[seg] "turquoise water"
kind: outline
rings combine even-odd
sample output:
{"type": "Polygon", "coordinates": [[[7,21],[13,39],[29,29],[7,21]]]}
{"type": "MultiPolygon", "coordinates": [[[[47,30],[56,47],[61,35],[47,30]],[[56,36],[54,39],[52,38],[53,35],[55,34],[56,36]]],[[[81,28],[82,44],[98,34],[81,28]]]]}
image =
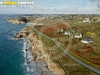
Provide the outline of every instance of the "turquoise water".
{"type": "Polygon", "coordinates": [[[24,64],[25,60],[23,49],[23,40],[21,39],[13,39],[12,36],[14,36],[16,32],[20,31],[25,25],[14,25],[10,23],[4,21],[3,19],[8,17],[13,16],[15,17],[15,15],[0,15],[0,75],[26,75],[26,69],[24,64]]]}

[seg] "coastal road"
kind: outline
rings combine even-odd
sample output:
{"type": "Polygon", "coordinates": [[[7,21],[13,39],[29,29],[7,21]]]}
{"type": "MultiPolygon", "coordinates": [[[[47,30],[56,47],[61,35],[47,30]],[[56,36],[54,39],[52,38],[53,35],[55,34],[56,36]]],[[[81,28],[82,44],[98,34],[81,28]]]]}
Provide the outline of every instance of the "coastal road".
{"type": "Polygon", "coordinates": [[[54,42],[57,47],[65,54],[70,57],[70,58],[78,63],[83,66],[87,68],[96,73],[100,75],[100,71],[97,69],[89,65],[88,65],[77,58],[68,52],[70,50],[66,50],[56,42],[56,40],[49,37],[44,34],[33,28],[33,29],[41,35],[50,40],[54,42]]]}

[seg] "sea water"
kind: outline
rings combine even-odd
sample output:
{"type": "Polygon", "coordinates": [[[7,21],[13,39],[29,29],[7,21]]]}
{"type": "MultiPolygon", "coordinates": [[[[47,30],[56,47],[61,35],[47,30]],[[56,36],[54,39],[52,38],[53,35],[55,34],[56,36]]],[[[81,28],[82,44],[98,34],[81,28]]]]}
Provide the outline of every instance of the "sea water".
{"type": "Polygon", "coordinates": [[[25,63],[25,54],[23,50],[24,48],[23,39],[15,39],[11,37],[14,36],[16,32],[20,31],[24,26],[25,28],[25,25],[16,25],[15,23],[15,25],[8,22],[4,21],[4,18],[12,17],[16,17],[20,15],[0,15],[0,75],[25,75],[27,74],[26,67],[24,63],[25,63]]]}

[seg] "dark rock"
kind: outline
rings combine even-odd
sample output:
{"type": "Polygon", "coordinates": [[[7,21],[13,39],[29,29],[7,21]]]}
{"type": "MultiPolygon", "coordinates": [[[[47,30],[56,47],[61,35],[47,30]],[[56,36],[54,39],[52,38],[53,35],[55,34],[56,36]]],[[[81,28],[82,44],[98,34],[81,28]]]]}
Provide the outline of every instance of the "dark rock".
{"type": "Polygon", "coordinates": [[[19,38],[23,38],[24,36],[23,35],[19,35],[19,38]]]}

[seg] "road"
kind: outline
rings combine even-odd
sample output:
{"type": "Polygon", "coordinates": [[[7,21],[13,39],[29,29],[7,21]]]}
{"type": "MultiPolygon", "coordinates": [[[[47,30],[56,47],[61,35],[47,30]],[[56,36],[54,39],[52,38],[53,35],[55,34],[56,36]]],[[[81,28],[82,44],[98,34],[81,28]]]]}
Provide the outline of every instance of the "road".
{"type": "Polygon", "coordinates": [[[40,32],[35,29],[34,30],[36,31],[41,35],[50,40],[54,42],[57,47],[65,54],[70,57],[70,58],[78,63],[83,66],[87,68],[96,73],[100,75],[100,71],[97,69],[89,65],[88,65],[77,58],[68,52],[68,50],[66,50],[57,43],[56,40],[53,39],[40,32]]]}

